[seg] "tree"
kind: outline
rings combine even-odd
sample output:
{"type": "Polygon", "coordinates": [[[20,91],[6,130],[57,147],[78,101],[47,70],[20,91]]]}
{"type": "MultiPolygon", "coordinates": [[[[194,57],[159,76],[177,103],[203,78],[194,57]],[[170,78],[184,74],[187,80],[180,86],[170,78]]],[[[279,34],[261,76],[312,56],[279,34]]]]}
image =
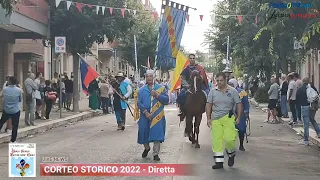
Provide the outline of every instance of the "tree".
{"type": "MultiPolygon", "coordinates": [[[[131,14],[126,14],[125,18],[122,17],[121,12],[115,10],[112,15],[106,12],[103,16],[100,8],[100,14],[96,14],[95,8],[84,6],[81,13],[76,7],[72,6],[67,11],[66,2],[62,2],[57,9],[55,6],[55,0],[47,0],[50,8],[51,29],[50,27],[51,36],[50,41],[53,46],[55,36],[65,36],[66,38],[67,51],[73,55],[73,63],[74,81],[73,92],[74,96],[73,101],[73,111],[78,112],[79,110],[79,87],[77,82],[79,82],[79,59],[78,54],[90,53],[90,49],[95,42],[102,43],[106,40],[111,42],[115,38],[123,36],[129,30],[132,25],[133,18],[131,14]]],[[[87,4],[100,5],[110,7],[117,7],[121,8],[126,6],[126,0],[111,0],[107,1],[101,0],[79,0],[76,2],[81,2],[87,4]]]]}
{"type": "Polygon", "coordinates": [[[206,57],[204,53],[198,50],[197,51],[196,49],[195,54],[197,58],[197,61],[200,62],[204,62],[206,59],[206,57]]]}
{"type": "MultiPolygon", "coordinates": [[[[121,51],[121,57],[125,60],[129,62],[130,64],[135,66],[135,62],[134,35],[136,36],[137,55],[138,63],[138,67],[140,70],[141,65],[146,66],[148,58],[149,58],[151,66],[153,66],[155,58],[157,43],[158,30],[159,26],[157,21],[155,21],[154,17],[150,11],[144,11],[144,6],[141,2],[137,3],[136,1],[132,1],[130,5],[141,12],[135,15],[135,21],[129,32],[126,33],[120,40],[120,44],[119,48],[121,51]]],[[[143,68],[141,72],[143,75],[145,69],[143,68]]]]}
{"type": "Polygon", "coordinates": [[[11,14],[13,10],[14,6],[15,5],[17,1],[13,0],[0,0],[1,8],[3,8],[6,12],[6,16],[11,14]]]}

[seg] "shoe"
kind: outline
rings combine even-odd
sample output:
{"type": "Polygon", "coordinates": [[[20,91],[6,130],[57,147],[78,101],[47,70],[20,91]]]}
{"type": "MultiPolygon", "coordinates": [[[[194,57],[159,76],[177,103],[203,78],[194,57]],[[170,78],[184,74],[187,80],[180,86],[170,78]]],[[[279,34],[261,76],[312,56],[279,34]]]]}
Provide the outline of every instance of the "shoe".
{"type": "Polygon", "coordinates": [[[145,149],[142,154],[142,158],[146,158],[150,150],[151,149],[145,149]]]}
{"type": "Polygon", "coordinates": [[[160,159],[158,155],[155,155],[154,157],[154,161],[160,161],[160,159]]]}
{"type": "Polygon", "coordinates": [[[212,166],[212,169],[223,169],[223,163],[221,162],[217,162],[216,164],[212,166]]]}
{"type": "Polygon", "coordinates": [[[29,124],[31,124],[31,126],[36,126],[33,122],[29,124]]]}
{"type": "Polygon", "coordinates": [[[303,141],[301,142],[297,143],[300,145],[310,146],[309,145],[309,141],[303,141]]]}
{"type": "Polygon", "coordinates": [[[320,138],[320,134],[318,134],[317,137],[320,138]]]}
{"type": "Polygon", "coordinates": [[[230,157],[229,156],[228,162],[228,166],[231,167],[235,164],[234,163],[235,155],[234,155],[230,157]]]}
{"type": "Polygon", "coordinates": [[[303,124],[303,121],[302,120],[298,120],[298,124],[303,124]]]}
{"type": "Polygon", "coordinates": [[[123,126],[122,125],[121,130],[125,130],[125,126],[123,126]]]}
{"type": "Polygon", "coordinates": [[[6,133],[11,135],[12,134],[12,130],[9,130],[9,128],[6,132],[6,133]]]}
{"type": "Polygon", "coordinates": [[[241,151],[245,151],[245,148],[242,146],[240,146],[239,149],[241,151]]]}

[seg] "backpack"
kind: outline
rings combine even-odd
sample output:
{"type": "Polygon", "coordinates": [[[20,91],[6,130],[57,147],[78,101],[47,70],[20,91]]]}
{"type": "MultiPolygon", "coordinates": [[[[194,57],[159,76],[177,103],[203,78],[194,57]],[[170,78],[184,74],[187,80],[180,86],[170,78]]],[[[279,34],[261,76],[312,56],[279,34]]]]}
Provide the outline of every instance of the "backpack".
{"type": "Polygon", "coordinates": [[[312,103],[319,100],[319,96],[317,92],[309,85],[308,84],[306,92],[307,94],[308,102],[311,103],[312,103]]]}

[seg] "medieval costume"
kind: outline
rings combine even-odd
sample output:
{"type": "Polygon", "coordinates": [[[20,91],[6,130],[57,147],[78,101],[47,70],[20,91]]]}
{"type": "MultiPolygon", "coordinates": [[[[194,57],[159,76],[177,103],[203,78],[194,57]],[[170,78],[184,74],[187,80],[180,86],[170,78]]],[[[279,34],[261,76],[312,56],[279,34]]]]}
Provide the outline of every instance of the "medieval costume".
{"type": "MultiPolygon", "coordinates": [[[[211,112],[207,112],[207,117],[211,115],[211,119],[208,122],[208,126],[211,127],[212,143],[212,148],[214,155],[215,165],[212,166],[212,169],[218,169],[223,168],[224,156],[224,150],[223,145],[225,141],[225,148],[229,158],[228,160],[228,164],[230,167],[234,165],[235,151],[235,143],[238,132],[235,126],[235,120],[236,118],[234,114],[235,106],[239,106],[241,111],[241,101],[238,94],[237,90],[230,86],[226,85],[227,86],[225,90],[219,89],[219,87],[213,88],[208,95],[207,104],[211,105],[212,109],[211,112]]],[[[240,114],[238,107],[237,108],[237,114],[240,114]]]]}
{"type": "Polygon", "coordinates": [[[120,73],[116,76],[115,76],[117,80],[112,83],[112,86],[114,90],[115,91],[113,95],[114,97],[113,104],[116,117],[118,126],[118,130],[123,130],[125,129],[126,117],[126,110],[128,107],[127,102],[125,102],[131,95],[132,93],[132,89],[130,85],[126,82],[124,82],[125,77],[124,76],[122,73],[120,73]]]}
{"type": "Polygon", "coordinates": [[[177,101],[180,107],[180,112],[179,116],[182,116],[184,111],[183,108],[182,108],[185,102],[186,94],[187,89],[190,87],[191,79],[191,72],[195,70],[199,71],[199,72],[202,77],[203,81],[202,90],[206,92],[207,95],[210,91],[207,76],[205,70],[200,65],[196,64],[190,64],[183,70],[180,76],[181,76],[181,84],[182,88],[178,96],[177,101]]]}
{"type": "Polygon", "coordinates": [[[95,78],[89,85],[88,87],[89,99],[89,107],[90,107],[92,111],[96,111],[99,110],[99,96],[98,98],[99,92],[99,87],[98,82],[95,78]]]}
{"type": "MultiPolygon", "coordinates": [[[[166,90],[164,86],[162,86],[157,83],[153,83],[151,87],[147,84],[140,89],[138,95],[138,105],[140,112],[140,118],[138,122],[138,143],[143,144],[145,149],[142,155],[143,158],[147,157],[148,152],[150,151],[150,147],[149,143],[152,142],[154,143],[153,150],[154,161],[159,161],[160,159],[158,155],[160,150],[160,143],[164,142],[165,137],[166,125],[166,121],[164,113],[164,105],[169,103],[169,98],[166,90]],[[156,95],[151,95],[154,90],[156,95]]],[[[146,74],[149,75],[153,75],[153,70],[148,70],[146,74]]]]}
{"type": "Polygon", "coordinates": [[[246,132],[247,125],[246,124],[246,120],[249,116],[249,112],[250,106],[248,99],[248,95],[246,91],[240,88],[238,83],[235,79],[233,80],[229,80],[229,81],[238,92],[242,103],[242,114],[240,119],[240,123],[236,125],[237,130],[238,128],[239,138],[239,143],[240,141],[239,150],[241,151],[245,151],[243,144],[246,132]]]}

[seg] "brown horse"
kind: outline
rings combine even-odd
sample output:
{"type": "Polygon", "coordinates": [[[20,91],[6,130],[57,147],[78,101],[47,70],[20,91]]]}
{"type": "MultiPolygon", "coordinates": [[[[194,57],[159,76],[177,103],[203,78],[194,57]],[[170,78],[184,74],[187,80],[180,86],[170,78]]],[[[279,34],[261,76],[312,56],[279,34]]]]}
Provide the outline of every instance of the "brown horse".
{"type": "Polygon", "coordinates": [[[184,106],[185,111],[186,121],[185,135],[189,137],[189,140],[193,143],[191,144],[195,144],[195,148],[200,148],[199,141],[198,142],[199,134],[199,129],[201,122],[202,119],[202,115],[205,111],[206,101],[206,97],[205,92],[202,91],[203,80],[199,72],[197,71],[192,71],[191,76],[191,84],[189,89],[186,94],[186,100],[184,106]],[[195,116],[195,120],[193,124],[193,121],[193,120],[195,116]]]}

